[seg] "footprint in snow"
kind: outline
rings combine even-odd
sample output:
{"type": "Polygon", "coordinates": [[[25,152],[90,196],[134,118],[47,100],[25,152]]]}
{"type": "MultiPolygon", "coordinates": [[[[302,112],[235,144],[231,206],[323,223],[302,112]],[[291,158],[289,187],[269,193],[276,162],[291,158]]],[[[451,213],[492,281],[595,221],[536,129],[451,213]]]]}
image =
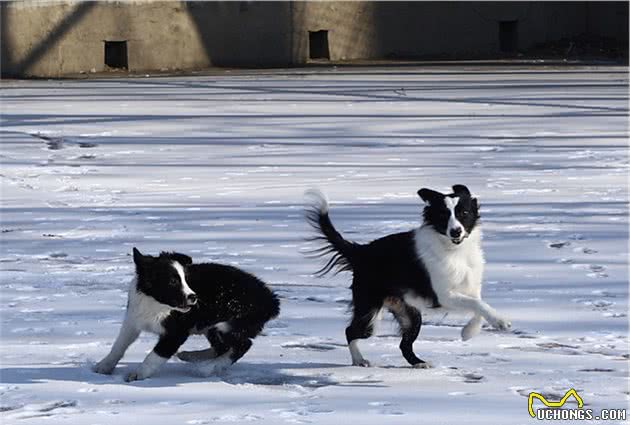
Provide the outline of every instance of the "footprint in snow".
{"type": "Polygon", "coordinates": [[[616,371],[614,369],[604,368],[587,368],[583,369],[580,369],[577,371],[582,372],[587,372],[606,373],[612,372],[616,371]]]}
{"type": "Polygon", "coordinates": [[[71,413],[79,413],[79,410],[75,409],[78,404],[77,400],[60,400],[37,404],[30,404],[24,405],[22,411],[14,414],[12,417],[18,419],[25,419],[41,417],[50,417],[59,415],[63,415],[71,413]]]}
{"type": "Polygon", "coordinates": [[[602,314],[604,317],[617,318],[623,318],[627,317],[627,315],[626,313],[614,312],[606,312],[602,314]]]}
{"type": "Polygon", "coordinates": [[[273,409],[272,412],[279,414],[280,417],[284,418],[286,422],[297,423],[310,423],[313,421],[305,419],[311,416],[322,414],[334,413],[334,410],[329,408],[324,407],[317,404],[303,403],[292,403],[293,407],[285,409],[273,409]]]}
{"type": "Polygon", "coordinates": [[[402,411],[394,409],[382,409],[378,411],[379,414],[391,416],[401,416],[406,414],[402,411]]]}
{"type": "Polygon", "coordinates": [[[397,409],[395,404],[387,401],[376,401],[374,402],[369,402],[368,405],[370,406],[380,408],[374,412],[378,413],[376,414],[395,416],[400,416],[406,414],[399,409],[397,409]]]}
{"type": "Polygon", "coordinates": [[[588,277],[599,278],[605,278],[609,276],[606,272],[606,267],[601,265],[595,264],[573,264],[571,268],[585,270],[588,272],[587,275],[588,277]]]}
{"type": "Polygon", "coordinates": [[[571,245],[571,242],[567,241],[559,241],[555,242],[552,242],[547,245],[549,248],[560,249],[571,245]]]}
{"type": "Polygon", "coordinates": [[[593,299],[595,300],[587,299],[578,299],[573,301],[584,305],[593,307],[593,309],[601,310],[605,310],[609,307],[610,307],[616,304],[614,302],[602,299],[593,299]]]}
{"type": "Polygon", "coordinates": [[[316,342],[312,343],[304,342],[289,342],[281,344],[281,348],[296,349],[303,349],[312,351],[316,351],[320,352],[333,350],[342,345],[338,343],[338,346],[333,345],[333,343],[320,343],[316,342]]]}
{"type": "Polygon", "coordinates": [[[478,383],[484,380],[485,378],[484,376],[476,373],[465,373],[461,376],[464,378],[464,382],[467,383],[478,383]]]}
{"type": "Polygon", "coordinates": [[[577,253],[581,253],[589,255],[594,254],[598,252],[597,250],[586,247],[575,247],[573,251],[577,253]]]}
{"type": "Polygon", "coordinates": [[[373,402],[369,402],[368,404],[371,406],[377,407],[381,407],[392,406],[393,404],[393,403],[386,401],[377,401],[373,402]]]}

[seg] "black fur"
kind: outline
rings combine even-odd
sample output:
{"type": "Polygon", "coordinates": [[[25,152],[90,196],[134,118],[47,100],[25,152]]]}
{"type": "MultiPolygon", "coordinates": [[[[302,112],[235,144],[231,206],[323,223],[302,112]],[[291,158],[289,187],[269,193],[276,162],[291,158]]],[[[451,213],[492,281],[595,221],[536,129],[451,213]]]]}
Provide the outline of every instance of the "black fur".
{"type": "MultiPolygon", "coordinates": [[[[329,272],[351,271],[353,275],[351,288],[352,292],[352,319],[346,330],[348,344],[355,340],[369,338],[373,332],[372,322],[383,307],[391,311],[399,324],[402,338],[400,349],[405,359],[412,365],[417,366],[426,363],[414,354],[412,345],[419,333],[422,322],[421,312],[413,306],[405,302],[404,297],[408,294],[423,298],[434,307],[440,307],[438,299],[432,287],[430,277],[416,251],[414,231],[393,234],[375,240],[367,244],[359,244],[345,240],[334,227],[329,217],[326,201],[322,197],[305,212],[307,221],[319,235],[310,240],[323,242],[323,246],[311,252],[313,256],[320,257],[329,256],[328,261],[317,273],[320,277],[329,272]]],[[[444,218],[442,208],[444,195],[429,189],[422,189],[417,193],[430,204],[423,211],[425,222],[445,234],[448,221],[448,215],[444,218]],[[430,207],[432,201],[435,208],[430,207]]],[[[472,229],[478,218],[476,199],[472,198],[467,188],[462,185],[455,185],[451,196],[461,197],[455,212],[465,228],[472,229]],[[463,209],[459,206],[463,203],[463,209]]]]}
{"type": "Polygon", "coordinates": [[[187,312],[173,310],[162,322],[164,331],[154,349],[155,353],[164,358],[168,358],[175,354],[179,348],[191,334],[203,329],[206,336],[218,357],[232,349],[230,359],[235,362],[243,356],[252,345],[252,341],[262,330],[266,322],[278,316],[280,310],[278,297],[257,277],[235,267],[213,263],[193,264],[191,258],[183,254],[162,252],[159,257],[144,256],[137,264],[138,282],[138,289],[159,301],[171,305],[178,304],[167,299],[171,295],[169,289],[169,272],[161,266],[163,262],[170,263],[174,260],[185,266],[185,274],[188,285],[195,293],[198,300],[187,312]],[[225,321],[229,326],[229,331],[223,332],[212,326],[225,321]]]}

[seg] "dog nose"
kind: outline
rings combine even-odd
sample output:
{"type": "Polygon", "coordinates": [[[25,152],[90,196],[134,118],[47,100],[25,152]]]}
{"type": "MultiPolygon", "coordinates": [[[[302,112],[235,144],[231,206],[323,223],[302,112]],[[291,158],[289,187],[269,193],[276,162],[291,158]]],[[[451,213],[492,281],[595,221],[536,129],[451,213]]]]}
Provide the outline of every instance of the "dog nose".
{"type": "Polygon", "coordinates": [[[451,237],[456,238],[460,237],[460,236],[462,233],[462,229],[460,228],[453,228],[455,229],[451,229],[450,232],[451,237]]]}
{"type": "Polygon", "coordinates": [[[197,303],[198,299],[199,298],[195,295],[197,294],[189,294],[186,299],[187,299],[187,303],[190,305],[194,305],[197,303]]]}

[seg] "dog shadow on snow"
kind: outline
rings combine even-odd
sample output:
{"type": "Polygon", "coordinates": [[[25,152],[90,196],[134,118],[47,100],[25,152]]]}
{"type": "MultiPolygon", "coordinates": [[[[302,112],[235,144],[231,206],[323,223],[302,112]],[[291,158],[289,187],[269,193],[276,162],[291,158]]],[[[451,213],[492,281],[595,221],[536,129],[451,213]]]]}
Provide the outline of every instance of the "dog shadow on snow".
{"type": "Polygon", "coordinates": [[[327,363],[238,363],[221,373],[205,376],[198,366],[184,363],[172,363],[164,365],[155,375],[147,379],[128,383],[123,380],[125,376],[139,367],[139,363],[129,363],[121,362],[112,375],[97,374],[91,370],[92,364],[50,366],[42,367],[10,367],[0,368],[0,381],[6,384],[28,384],[55,381],[77,382],[82,384],[103,385],[117,384],[148,388],[171,387],[187,383],[220,382],[236,385],[243,384],[250,384],[266,386],[299,386],[313,389],[330,386],[375,387],[387,387],[379,380],[337,381],[329,373],[319,370],[301,374],[299,370],[346,368],[347,365],[327,363]]]}

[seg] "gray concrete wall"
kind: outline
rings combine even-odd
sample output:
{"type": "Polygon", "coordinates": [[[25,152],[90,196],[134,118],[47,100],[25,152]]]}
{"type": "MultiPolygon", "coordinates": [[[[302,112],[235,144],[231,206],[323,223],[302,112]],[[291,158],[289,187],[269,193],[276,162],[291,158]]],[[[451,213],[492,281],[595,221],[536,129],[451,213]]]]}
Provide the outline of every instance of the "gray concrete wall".
{"type": "Polygon", "coordinates": [[[307,63],[309,59],[309,31],[328,30],[330,60],[406,58],[435,58],[468,59],[499,57],[499,22],[518,20],[518,49],[525,50],[539,43],[574,37],[586,33],[628,41],[628,3],[570,2],[360,2],[218,2],[110,1],[92,2],[28,0],[17,2],[3,2],[0,6],[2,74],[29,76],[60,76],[73,73],[107,70],[104,61],[104,40],[127,40],[129,71],[194,69],[212,66],[287,66],[307,63]]]}
{"type": "Polygon", "coordinates": [[[329,29],[330,56],[332,60],[354,59],[411,58],[446,58],[450,59],[495,58],[500,54],[499,43],[499,21],[518,21],[518,50],[527,50],[538,44],[571,38],[586,33],[628,40],[628,2],[607,3],[585,2],[358,2],[306,2],[295,5],[295,38],[294,62],[303,63],[308,60],[307,32],[322,29],[329,29]]]}
{"type": "Polygon", "coordinates": [[[194,3],[163,1],[113,2],[55,2],[27,1],[2,3],[0,12],[2,16],[2,73],[7,74],[37,76],[59,76],[70,73],[106,71],[104,60],[104,41],[127,41],[129,71],[193,69],[216,65],[285,66],[290,64],[290,3],[269,3],[217,2],[194,3]]]}
{"type": "Polygon", "coordinates": [[[75,2],[51,3],[33,2],[17,3],[2,3],[2,44],[7,48],[3,49],[2,72],[21,75],[54,76],[93,70],[99,72],[105,70],[104,59],[104,40],[127,40],[129,69],[136,71],[166,68],[186,68],[209,66],[210,61],[198,34],[190,29],[193,25],[192,19],[184,6],[178,2],[154,2],[132,3],[108,2],[75,2]]]}

